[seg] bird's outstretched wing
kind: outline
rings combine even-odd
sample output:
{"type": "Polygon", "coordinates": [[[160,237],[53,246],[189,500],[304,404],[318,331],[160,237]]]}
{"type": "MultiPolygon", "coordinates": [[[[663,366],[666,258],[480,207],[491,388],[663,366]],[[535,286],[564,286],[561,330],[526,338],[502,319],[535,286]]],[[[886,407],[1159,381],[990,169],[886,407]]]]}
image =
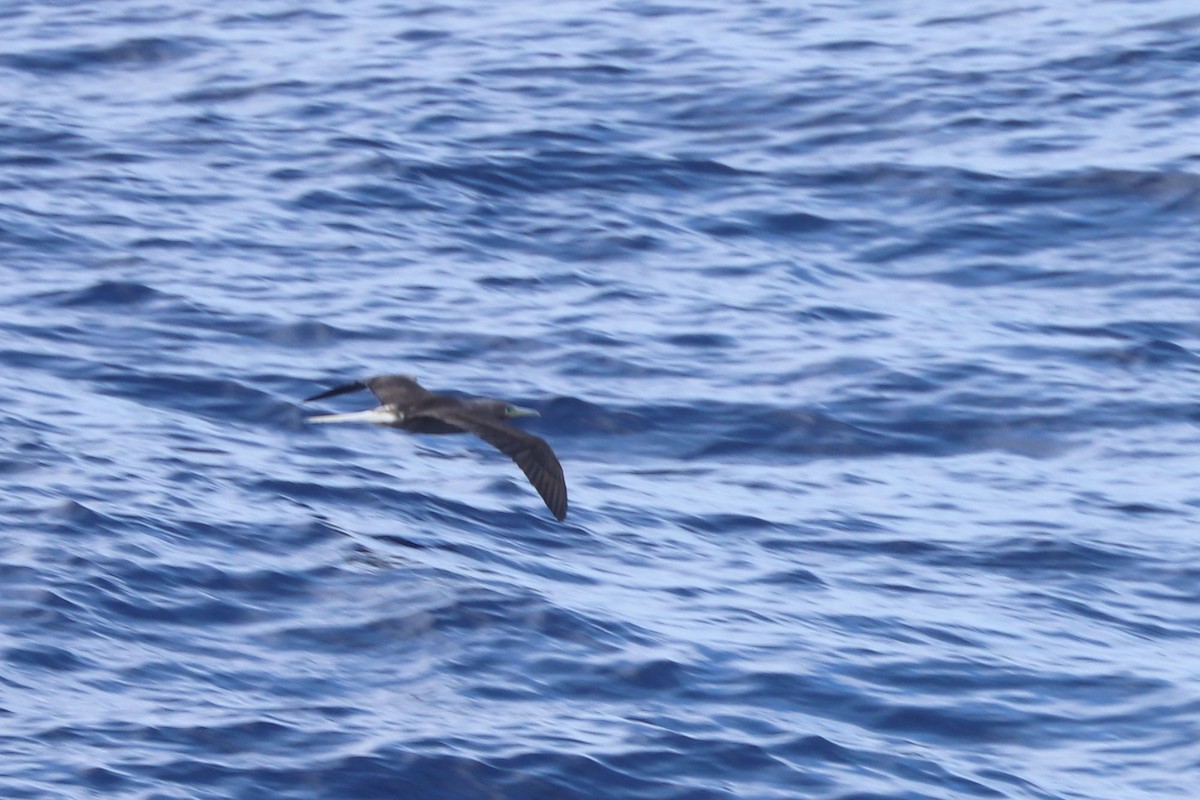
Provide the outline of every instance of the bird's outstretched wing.
{"type": "Polygon", "coordinates": [[[407,375],[384,375],[370,378],[363,382],[379,400],[382,405],[394,405],[409,409],[419,403],[426,402],[432,397],[432,393],[420,386],[415,379],[407,375]]]}
{"type": "Polygon", "coordinates": [[[568,504],[566,483],[561,465],[549,444],[541,438],[497,420],[470,413],[461,408],[432,409],[425,413],[476,435],[511,458],[523,472],[557,520],[562,521],[567,513],[568,504]]]}
{"type": "Polygon", "coordinates": [[[304,399],[304,402],[315,401],[353,392],[368,389],[377,397],[381,404],[387,406],[395,405],[410,407],[416,402],[426,398],[431,394],[418,384],[412,377],[404,375],[384,375],[338,386],[304,399]]]}
{"type": "Polygon", "coordinates": [[[360,380],[352,383],[341,385],[306,398],[301,402],[310,402],[349,393],[367,388],[366,384],[360,380]]]}

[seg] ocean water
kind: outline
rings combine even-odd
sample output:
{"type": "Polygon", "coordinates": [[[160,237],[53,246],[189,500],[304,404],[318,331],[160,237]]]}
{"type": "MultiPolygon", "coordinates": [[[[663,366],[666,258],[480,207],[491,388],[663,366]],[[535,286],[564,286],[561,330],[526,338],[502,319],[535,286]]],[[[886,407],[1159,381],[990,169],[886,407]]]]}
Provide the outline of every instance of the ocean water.
{"type": "Polygon", "coordinates": [[[1200,778],[1200,17],[1193,2],[702,2],[163,2],[62,0],[0,7],[0,476],[0,796],[7,798],[355,798],[1021,800],[1196,798],[1200,778]],[[305,425],[306,414],[370,407],[367,395],[303,405],[298,400],[338,383],[380,373],[413,373],[428,387],[509,399],[542,412],[524,427],[552,443],[566,471],[572,509],[558,524],[512,463],[480,441],[370,427],[305,425]]]}

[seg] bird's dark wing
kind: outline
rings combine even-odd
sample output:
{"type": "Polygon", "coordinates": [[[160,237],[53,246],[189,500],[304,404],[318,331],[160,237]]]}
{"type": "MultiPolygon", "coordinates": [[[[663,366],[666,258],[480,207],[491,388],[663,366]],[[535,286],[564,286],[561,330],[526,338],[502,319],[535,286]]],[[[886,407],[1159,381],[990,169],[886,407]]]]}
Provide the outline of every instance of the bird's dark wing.
{"type": "Polygon", "coordinates": [[[457,405],[441,408],[432,408],[423,413],[461,428],[476,435],[511,458],[522,470],[554,516],[560,521],[566,517],[568,504],[567,489],[561,465],[548,443],[541,438],[494,419],[471,413],[462,407],[457,405]]]}
{"type": "Polygon", "coordinates": [[[307,402],[329,398],[365,389],[369,389],[379,400],[382,405],[394,405],[408,408],[418,401],[423,400],[430,394],[411,377],[402,375],[388,375],[374,377],[364,380],[338,386],[307,398],[302,402],[307,402]]]}
{"type": "Polygon", "coordinates": [[[405,409],[409,409],[420,403],[428,401],[432,394],[417,383],[412,377],[404,375],[384,375],[370,378],[363,382],[379,400],[382,405],[391,406],[398,406],[405,409]]]}
{"type": "Polygon", "coordinates": [[[301,402],[310,402],[349,393],[367,388],[366,383],[359,381],[343,385],[324,391],[312,396],[306,398],[301,402]]]}

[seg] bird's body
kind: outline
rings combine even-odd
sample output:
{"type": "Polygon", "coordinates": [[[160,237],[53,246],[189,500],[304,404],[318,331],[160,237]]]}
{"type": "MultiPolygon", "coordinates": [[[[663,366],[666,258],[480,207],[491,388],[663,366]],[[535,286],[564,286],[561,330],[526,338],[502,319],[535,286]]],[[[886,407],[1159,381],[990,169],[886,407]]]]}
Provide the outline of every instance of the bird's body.
{"type": "Polygon", "coordinates": [[[323,399],[365,389],[370,390],[382,404],[378,408],[365,411],[309,417],[307,421],[318,423],[367,422],[400,428],[413,433],[434,434],[472,433],[510,457],[522,470],[556,518],[561,521],[567,514],[567,490],[561,466],[552,449],[544,440],[508,424],[506,420],[517,416],[536,415],[536,411],[520,408],[504,401],[482,398],[462,398],[430,392],[422,387],[411,376],[387,375],[343,385],[307,398],[305,402],[323,399]]]}

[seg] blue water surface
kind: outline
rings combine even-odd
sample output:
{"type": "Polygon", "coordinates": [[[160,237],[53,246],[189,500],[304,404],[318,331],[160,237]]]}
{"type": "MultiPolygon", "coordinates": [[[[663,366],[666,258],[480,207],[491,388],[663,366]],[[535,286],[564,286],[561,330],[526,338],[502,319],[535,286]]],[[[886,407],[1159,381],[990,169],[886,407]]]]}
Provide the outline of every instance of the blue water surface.
{"type": "Polygon", "coordinates": [[[702,2],[167,2],[65,0],[0,8],[0,476],[0,797],[198,800],[234,798],[1027,800],[1195,798],[1200,779],[1200,17],[1193,2],[702,2]],[[369,407],[367,395],[300,405],[299,399],[346,380],[388,372],[416,374],[428,387],[505,398],[542,412],[525,427],[553,444],[570,484],[571,514],[558,524],[513,464],[479,440],[304,423],[307,414],[369,407]]]}

